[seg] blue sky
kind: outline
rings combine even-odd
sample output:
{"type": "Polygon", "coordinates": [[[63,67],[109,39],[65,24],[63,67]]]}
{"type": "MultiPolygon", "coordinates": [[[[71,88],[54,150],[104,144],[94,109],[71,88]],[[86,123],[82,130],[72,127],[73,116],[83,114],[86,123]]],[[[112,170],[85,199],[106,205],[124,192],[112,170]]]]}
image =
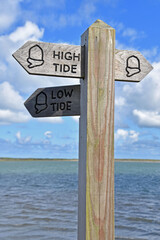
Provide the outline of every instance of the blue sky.
{"type": "Polygon", "coordinates": [[[80,45],[80,36],[90,25],[98,19],[102,20],[116,29],[116,48],[137,50],[141,52],[153,66],[154,70],[144,79],[139,83],[115,82],[115,158],[143,158],[160,159],[160,30],[159,26],[160,18],[160,0],[147,0],[143,1],[137,0],[132,1],[124,0],[82,0],[78,1],[72,0],[39,0],[35,1],[31,0],[6,0],[1,2],[0,13],[0,120],[0,157],[31,157],[54,158],[78,158],[79,121],[77,117],[69,117],[34,119],[30,116],[23,104],[24,102],[37,88],[64,85],[79,84],[79,79],[66,79],[53,77],[31,76],[13,59],[12,54],[28,40],[35,40],[39,41],[80,45]]]}

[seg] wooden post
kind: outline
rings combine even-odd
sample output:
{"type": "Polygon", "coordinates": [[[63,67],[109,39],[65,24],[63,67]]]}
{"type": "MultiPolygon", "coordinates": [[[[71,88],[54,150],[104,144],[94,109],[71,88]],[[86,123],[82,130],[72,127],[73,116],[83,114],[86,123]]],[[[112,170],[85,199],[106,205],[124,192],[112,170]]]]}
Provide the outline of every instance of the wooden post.
{"type": "Polygon", "coordinates": [[[114,240],[114,80],[137,82],[142,80],[153,68],[147,60],[137,51],[115,50],[115,30],[100,20],[98,20],[90,26],[82,36],[81,41],[81,46],[66,45],[60,44],[38,42],[30,41],[26,43],[13,54],[14,58],[21,64],[28,73],[38,75],[73,77],[81,78],[81,88],[80,105],[79,102],[79,86],[73,86],[67,87],[38,89],[24,104],[33,117],[67,116],[80,114],[79,151],[79,187],[78,226],[78,240],[114,240]],[[57,94],[58,101],[51,101],[57,97],[52,94],[54,90],[57,94]],[[68,88],[70,89],[70,94],[63,95],[63,90],[65,93],[68,88]],[[69,95],[71,101],[66,101],[69,95]],[[62,96],[64,97],[62,103],[62,96]]]}
{"type": "Polygon", "coordinates": [[[114,240],[114,84],[115,76],[114,78],[115,66],[114,61],[115,53],[115,30],[100,20],[98,20],[90,26],[82,36],[80,45],[85,46],[85,79],[81,79],[81,103],[80,101],[81,109],[79,143],[79,195],[78,220],[78,240],[114,240]]]}

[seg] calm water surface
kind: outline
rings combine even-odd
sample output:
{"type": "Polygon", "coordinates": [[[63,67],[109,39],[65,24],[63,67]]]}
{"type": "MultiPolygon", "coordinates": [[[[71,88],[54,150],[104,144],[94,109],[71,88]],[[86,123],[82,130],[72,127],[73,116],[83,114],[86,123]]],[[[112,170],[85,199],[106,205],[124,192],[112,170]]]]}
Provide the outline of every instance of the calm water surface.
{"type": "MultiPolygon", "coordinates": [[[[77,219],[78,197],[78,162],[72,162],[36,161],[10,161],[8,162],[0,162],[0,239],[7,240],[77,240],[77,219]]],[[[160,163],[127,163],[115,162],[115,228],[116,240],[160,240],[160,163]]]]}

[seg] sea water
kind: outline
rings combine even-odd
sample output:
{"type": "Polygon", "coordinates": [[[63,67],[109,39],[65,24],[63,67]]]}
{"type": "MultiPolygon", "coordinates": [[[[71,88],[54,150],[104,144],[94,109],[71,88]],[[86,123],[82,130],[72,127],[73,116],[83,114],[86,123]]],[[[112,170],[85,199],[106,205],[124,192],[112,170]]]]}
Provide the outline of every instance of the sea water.
{"type": "MultiPolygon", "coordinates": [[[[46,161],[12,161],[0,162],[0,239],[9,240],[77,240],[78,191],[78,162],[50,161],[46,161]]],[[[115,239],[118,240],[146,240],[160,240],[160,163],[115,162],[115,239]]]]}
{"type": "Polygon", "coordinates": [[[124,239],[130,240],[132,239],[136,240],[140,239],[147,240],[160,240],[160,163],[138,162],[140,163],[132,162],[117,162],[115,165],[115,215],[116,237],[117,240],[124,239]]]}

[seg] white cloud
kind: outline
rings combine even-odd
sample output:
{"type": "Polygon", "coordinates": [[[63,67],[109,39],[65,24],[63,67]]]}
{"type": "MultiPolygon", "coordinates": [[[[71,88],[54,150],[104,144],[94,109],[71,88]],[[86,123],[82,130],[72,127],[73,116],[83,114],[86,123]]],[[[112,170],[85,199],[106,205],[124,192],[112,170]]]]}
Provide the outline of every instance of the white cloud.
{"type": "Polygon", "coordinates": [[[43,87],[58,86],[66,84],[70,85],[78,82],[78,80],[74,79],[54,78],[50,77],[38,76],[29,75],[15,60],[12,56],[12,54],[28,40],[30,39],[39,40],[43,35],[43,30],[38,27],[38,26],[31,22],[27,22],[24,26],[22,26],[9,35],[1,36],[0,37],[0,44],[1,48],[0,55],[0,65],[1,75],[0,82],[10,82],[11,85],[17,90],[21,93],[22,92],[30,94],[37,88],[43,87]],[[20,35],[19,33],[20,30],[20,35]]]}
{"type": "Polygon", "coordinates": [[[46,131],[44,134],[46,138],[50,139],[52,136],[52,132],[50,131],[46,131]]]}
{"type": "MultiPolygon", "coordinates": [[[[23,68],[12,58],[12,53],[20,47],[27,40],[32,38],[38,40],[43,34],[43,30],[39,29],[38,26],[31,22],[27,22],[23,27],[18,28],[12,33],[10,35],[2,36],[0,38],[1,51],[0,52],[0,67],[1,71],[0,86],[0,124],[7,124],[15,122],[26,122],[31,118],[25,109],[24,104],[23,93],[28,94],[28,98],[37,88],[44,87],[48,87],[58,85],[58,86],[63,85],[70,85],[75,83],[79,83],[79,80],[71,79],[58,78],[54,78],[48,77],[32,76],[25,72],[23,68]]],[[[56,123],[60,123],[63,121],[62,118],[45,118],[37,120],[43,122],[56,123]]]]}
{"type": "Polygon", "coordinates": [[[77,122],[79,122],[79,120],[80,116],[72,116],[73,120],[77,122]]]}
{"type": "MultiPolygon", "coordinates": [[[[2,72],[1,73],[1,81],[12,81],[13,78],[17,80],[18,80],[17,73],[20,74],[19,67],[17,63],[15,61],[12,56],[12,54],[28,40],[31,39],[37,40],[43,36],[43,29],[39,29],[38,26],[31,22],[27,22],[25,25],[17,29],[9,35],[6,35],[0,36],[0,44],[1,48],[0,55],[0,64],[2,72]]],[[[17,81],[14,81],[15,85],[17,81]]],[[[22,75],[25,76],[25,74],[22,75]]],[[[22,81],[23,77],[21,80],[22,81]]]]}
{"type": "MultiPolygon", "coordinates": [[[[118,99],[124,98],[124,100],[125,104],[120,108],[116,105],[116,119],[120,119],[118,117],[123,118],[123,122],[128,120],[133,122],[133,116],[134,118],[134,123],[136,123],[140,126],[149,127],[159,127],[160,125],[159,121],[160,121],[159,117],[160,113],[160,82],[159,78],[160,74],[160,62],[157,62],[152,64],[154,68],[146,78],[144,79],[139,83],[124,83],[117,85],[116,94],[116,99],[118,99]]],[[[116,100],[116,104],[118,102],[120,101],[116,100]]]]}
{"type": "Polygon", "coordinates": [[[96,10],[96,6],[93,4],[93,0],[92,2],[88,2],[88,0],[86,3],[82,4],[82,6],[80,8],[78,12],[79,14],[79,18],[80,16],[83,20],[84,16],[86,16],[84,17],[88,20],[90,20],[90,19],[92,15],[96,10]]]}
{"type": "Polygon", "coordinates": [[[160,83],[159,79],[160,73],[160,62],[158,63],[154,63],[152,64],[154,68],[148,76],[139,83],[137,83],[125,84],[123,87],[123,95],[125,96],[126,100],[127,103],[133,107],[133,110],[136,109],[148,111],[160,111],[160,103],[159,105],[160,99],[160,93],[159,95],[160,83]]]}
{"type": "Polygon", "coordinates": [[[127,45],[123,43],[116,39],[116,41],[115,46],[116,44],[116,49],[123,50],[134,50],[132,51],[137,50],[135,48],[130,45],[127,45]]]}
{"type": "MultiPolygon", "coordinates": [[[[12,55],[14,51],[15,51],[24,44],[24,42],[28,41],[29,40],[38,40],[43,36],[44,30],[39,28],[36,24],[33,23],[28,21],[24,26],[18,27],[15,31],[8,35],[1,35],[0,38],[0,44],[1,48],[0,55],[0,62],[4,63],[3,64],[3,71],[7,66],[7,71],[9,72],[8,68],[12,66],[13,64],[13,59],[12,55]]],[[[13,66],[14,68],[16,67],[14,66],[13,66]]]]}
{"type": "Polygon", "coordinates": [[[116,97],[115,100],[115,105],[121,107],[119,106],[123,106],[127,103],[126,102],[125,98],[120,96],[121,97],[116,97]]]}
{"type": "Polygon", "coordinates": [[[27,21],[24,26],[18,27],[14,32],[9,35],[9,39],[14,42],[19,42],[17,41],[25,42],[27,40],[37,40],[43,36],[44,30],[45,29],[39,29],[39,28],[35,23],[28,21],[27,21]]]}
{"type": "Polygon", "coordinates": [[[23,104],[24,102],[23,98],[22,98],[18,92],[19,91],[14,90],[13,86],[8,82],[2,82],[4,83],[0,84],[0,109],[21,110],[25,109],[24,108],[23,104]]]}
{"type": "Polygon", "coordinates": [[[82,25],[83,22],[89,22],[95,20],[93,16],[96,10],[96,3],[95,5],[94,1],[82,1],[81,5],[76,9],[78,10],[71,14],[63,14],[63,13],[58,16],[56,16],[52,15],[50,20],[56,28],[61,28],[65,27],[69,25],[70,26],[75,26],[82,25]]]}
{"type": "Polygon", "coordinates": [[[19,4],[21,0],[1,0],[0,7],[1,5],[0,10],[0,32],[1,32],[5,30],[11,26],[16,20],[16,19],[20,12],[19,5],[19,4]]]}
{"type": "Polygon", "coordinates": [[[144,111],[143,109],[143,111],[135,109],[133,111],[133,115],[137,118],[138,122],[138,123],[140,126],[149,127],[160,127],[160,114],[159,112],[149,111],[144,111]]]}
{"type": "Polygon", "coordinates": [[[11,86],[11,84],[7,82],[3,82],[5,83],[0,84],[0,122],[1,126],[3,124],[17,123],[26,122],[31,118],[24,112],[25,109],[23,104],[24,100],[23,99],[18,92],[14,90],[13,86],[11,86]]]}
{"type": "MultiPolygon", "coordinates": [[[[19,48],[24,42],[22,41],[26,41],[31,38],[37,39],[38,37],[42,36],[43,32],[34,23],[28,22],[22,28],[21,26],[20,36],[17,31],[16,29],[12,34],[3,36],[0,36],[0,44],[1,48],[0,55],[0,67],[1,73],[0,82],[2,82],[0,85],[0,92],[1,90],[0,99],[0,108],[5,106],[10,108],[11,109],[15,108],[18,109],[22,108],[22,104],[23,100],[22,95],[21,97],[22,92],[27,92],[34,87],[35,81],[38,84],[37,78],[28,75],[20,65],[14,60],[12,56],[13,52],[19,48]],[[16,32],[18,37],[18,38],[15,37],[16,32]],[[29,31],[28,29],[28,25],[30,29],[29,31]],[[18,43],[14,41],[19,41],[18,43]]],[[[40,82],[42,83],[42,81],[40,78],[40,82]]]]}
{"type": "Polygon", "coordinates": [[[159,51],[159,48],[158,47],[154,47],[151,49],[146,49],[142,51],[142,54],[147,58],[151,58],[156,57],[159,51]]]}
{"type": "Polygon", "coordinates": [[[127,37],[129,37],[131,41],[135,41],[133,40],[140,38],[144,38],[145,36],[144,32],[143,31],[139,32],[136,30],[132,28],[125,28],[122,33],[122,36],[127,37]]]}
{"type": "Polygon", "coordinates": [[[117,22],[111,21],[111,24],[110,25],[115,28],[117,33],[124,37],[128,37],[130,41],[133,41],[139,38],[143,38],[145,37],[145,33],[142,31],[137,31],[136,29],[125,26],[122,22],[117,22]]]}
{"type": "Polygon", "coordinates": [[[0,109],[0,125],[4,124],[17,123],[27,122],[30,118],[30,117],[22,112],[14,112],[10,110],[4,110],[0,109]]]}
{"type": "Polygon", "coordinates": [[[31,137],[29,136],[28,136],[24,138],[21,137],[21,133],[19,130],[16,134],[16,138],[19,144],[26,144],[30,142],[31,141],[31,137]]]}
{"type": "Polygon", "coordinates": [[[134,142],[137,142],[138,140],[139,132],[133,131],[135,130],[131,130],[129,131],[129,135],[130,139],[134,142]]]}
{"type": "Polygon", "coordinates": [[[21,134],[19,130],[16,134],[16,138],[19,140],[21,138],[21,134]]]}
{"type": "Polygon", "coordinates": [[[36,119],[40,122],[45,122],[53,124],[56,123],[62,123],[63,121],[64,120],[60,117],[46,117],[44,118],[38,118],[36,119]]]}
{"type": "Polygon", "coordinates": [[[118,129],[115,135],[115,139],[117,139],[121,138],[125,140],[128,136],[128,131],[123,129],[118,129]]]}
{"type": "Polygon", "coordinates": [[[132,38],[136,38],[137,36],[137,31],[134,29],[130,28],[126,28],[123,32],[122,35],[124,36],[128,36],[132,38]]]}
{"type": "Polygon", "coordinates": [[[123,23],[122,22],[118,22],[112,21],[108,24],[111,26],[116,29],[117,34],[118,32],[122,32],[123,31],[125,27],[123,23]]]}
{"type": "Polygon", "coordinates": [[[120,140],[122,139],[124,141],[129,141],[133,143],[133,142],[137,142],[138,140],[139,133],[133,130],[130,130],[118,129],[115,134],[115,140],[120,140]]]}

